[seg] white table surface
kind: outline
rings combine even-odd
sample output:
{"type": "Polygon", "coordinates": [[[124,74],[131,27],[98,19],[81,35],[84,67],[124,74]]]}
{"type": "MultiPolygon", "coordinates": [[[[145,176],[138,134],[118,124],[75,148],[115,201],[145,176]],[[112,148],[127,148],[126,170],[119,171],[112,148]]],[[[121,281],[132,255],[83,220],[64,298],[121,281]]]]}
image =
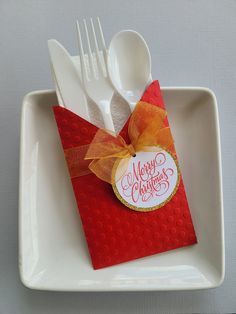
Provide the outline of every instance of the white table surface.
{"type": "Polygon", "coordinates": [[[236,1],[203,1],[111,0],[40,0],[0,0],[0,179],[0,314],[68,313],[110,313],[231,313],[236,312],[236,212],[235,208],[236,196],[236,188],[235,184],[236,168],[233,164],[236,156],[236,92],[236,1]],[[53,88],[52,84],[47,47],[47,38],[57,38],[75,55],[76,49],[75,19],[97,15],[101,18],[107,43],[113,34],[121,29],[135,29],[143,35],[150,48],[153,64],[153,77],[158,78],[163,86],[205,86],[211,88],[216,94],[219,107],[222,147],[225,218],[226,262],[226,277],[221,287],[213,290],[189,292],[107,293],[60,293],[32,291],[22,285],[19,278],[17,261],[18,241],[17,235],[19,138],[21,106],[23,95],[33,90],[53,88]]]}

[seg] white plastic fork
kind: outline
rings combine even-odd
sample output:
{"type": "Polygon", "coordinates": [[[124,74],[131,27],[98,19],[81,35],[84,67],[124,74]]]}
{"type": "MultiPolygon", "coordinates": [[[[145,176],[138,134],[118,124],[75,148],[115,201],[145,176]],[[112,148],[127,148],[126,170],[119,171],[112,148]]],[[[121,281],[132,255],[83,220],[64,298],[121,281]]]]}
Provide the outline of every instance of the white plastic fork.
{"type": "Polygon", "coordinates": [[[99,33],[100,40],[99,40],[102,50],[103,57],[99,51],[98,41],[94,25],[92,18],[90,20],[91,26],[91,30],[93,34],[93,39],[95,50],[95,52],[92,52],[91,47],[91,43],[87,26],[86,19],[83,20],[88,49],[89,65],[86,66],[85,57],[79,22],[77,20],[77,28],[79,49],[79,53],[81,65],[81,71],[82,81],[84,88],[88,95],[97,105],[102,115],[104,122],[105,128],[112,131],[115,131],[114,124],[112,119],[111,110],[111,100],[114,93],[114,89],[111,83],[108,75],[107,66],[107,52],[102,30],[99,18],[97,18],[97,33],[99,33]],[[102,62],[101,57],[105,58],[104,59],[105,67],[105,72],[102,62]]]}

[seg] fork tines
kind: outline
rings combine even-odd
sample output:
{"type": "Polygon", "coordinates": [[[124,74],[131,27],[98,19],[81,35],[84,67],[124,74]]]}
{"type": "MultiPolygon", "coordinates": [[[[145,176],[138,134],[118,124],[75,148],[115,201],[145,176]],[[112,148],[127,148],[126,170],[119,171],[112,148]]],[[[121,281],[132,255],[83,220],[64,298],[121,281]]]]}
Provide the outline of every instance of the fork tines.
{"type": "Polygon", "coordinates": [[[82,77],[83,81],[88,80],[92,77],[97,79],[100,75],[107,76],[106,57],[107,53],[106,46],[101,25],[98,16],[95,23],[91,17],[90,19],[90,33],[87,26],[86,19],[83,19],[85,34],[87,43],[88,63],[88,68],[86,65],[86,58],[85,56],[83,42],[81,34],[80,24],[77,19],[77,30],[79,50],[81,65],[82,73],[82,77]],[[92,32],[93,44],[91,45],[90,35],[92,32]],[[95,50],[93,52],[91,46],[95,50]],[[90,71],[87,69],[90,68],[90,71]]]}

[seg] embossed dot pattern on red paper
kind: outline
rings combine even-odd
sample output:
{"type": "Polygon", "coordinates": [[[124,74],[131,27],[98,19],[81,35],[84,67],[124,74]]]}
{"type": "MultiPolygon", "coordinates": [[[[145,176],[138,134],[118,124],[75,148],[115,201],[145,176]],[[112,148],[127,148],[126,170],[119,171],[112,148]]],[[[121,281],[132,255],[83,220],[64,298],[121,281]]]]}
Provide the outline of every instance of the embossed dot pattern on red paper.
{"type": "MultiPolygon", "coordinates": [[[[71,180],[80,215],[82,222],[87,243],[94,269],[106,267],[162,252],[193,244],[197,242],[183,183],[181,177],[177,192],[167,204],[160,208],[151,212],[136,212],[128,208],[117,199],[112,189],[111,185],[99,179],[93,174],[78,177],[71,180]]],[[[66,149],[82,145],[89,144],[92,140],[97,130],[97,127],[84,120],[75,114],[64,108],[56,106],[53,108],[63,148],[66,149]]],[[[141,100],[165,108],[161,94],[158,81],[154,81],[146,90],[141,100]]],[[[128,136],[127,132],[128,120],[124,127],[120,133],[128,143],[128,136]]]]}

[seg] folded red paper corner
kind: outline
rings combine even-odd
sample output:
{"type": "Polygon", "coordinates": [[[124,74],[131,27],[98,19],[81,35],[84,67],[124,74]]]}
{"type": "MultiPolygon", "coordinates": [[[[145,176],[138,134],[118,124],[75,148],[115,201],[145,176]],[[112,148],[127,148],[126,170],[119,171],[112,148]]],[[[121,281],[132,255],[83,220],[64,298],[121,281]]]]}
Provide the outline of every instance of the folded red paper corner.
{"type": "MultiPolygon", "coordinates": [[[[166,205],[156,210],[149,212],[137,212],[128,208],[116,198],[111,185],[99,179],[93,174],[89,174],[82,176],[70,179],[71,180],[87,243],[94,269],[97,269],[125,262],[139,258],[190,245],[197,243],[196,235],[194,229],[184,187],[181,176],[177,192],[166,205]]],[[[61,140],[64,151],[70,148],[87,144],[91,142],[98,129],[97,127],[86,121],[72,112],[60,106],[55,106],[53,109],[61,140]]],[[[163,108],[165,108],[158,81],[154,81],[146,90],[141,100],[163,108]]],[[[128,120],[120,133],[128,142],[128,120]]],[[[165,124],[169,125],[167,119],[165,124]]]]}

